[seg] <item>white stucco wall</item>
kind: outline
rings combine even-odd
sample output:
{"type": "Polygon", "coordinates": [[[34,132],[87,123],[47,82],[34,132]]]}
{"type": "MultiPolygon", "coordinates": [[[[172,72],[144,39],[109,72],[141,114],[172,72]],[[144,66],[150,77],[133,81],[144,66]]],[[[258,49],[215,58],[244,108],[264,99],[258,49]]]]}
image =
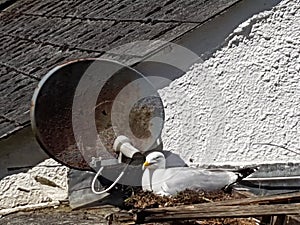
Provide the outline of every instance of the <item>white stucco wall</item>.
{"type": "Polygon", "coordinates": [[[7,176],[0,180],[0,216],[3,209],[12,208],[20,206],[29,205],[63,200],[67,199],[67,174],[68,168],[59,164],[52,159],[48,159],[26,172],[7,176]]]}
{"type": "Polygon", "coordinates": [[[67,176],[68,168],[58,163],[52,159],[48,159],[47,155],[42,151],[36,142],[35,138],[32,133],[31,127],[27,127],[7,139],[1,140],[0,145],[0,216],[7,213],[6,209],[11,208],[20,207],[28,205],[54,203],[55,201],[64,200],[67,198],[67,176]],[[30,169],[34,164],[36,166],[30,169]]]}
{"type": "Polygon", "coordinates": [[[169,86],[159,91],[165,104],[166,118],[163,138],[165,149],[172,150],[178,153],[185,159],[204,164],[217,163],[259,163],[268,161],[300,161],[300,155],[275,147],[258,145],[254,143],[271,143],[284,146],[294,150],[300,147],[300,47],[300,1],[294,0],[284,0],[270,10],[260,12],[239,25],[228,37],[223,45],[210,57],[202,63],[195,63],[186,74],[172,82],[169,86]]]}

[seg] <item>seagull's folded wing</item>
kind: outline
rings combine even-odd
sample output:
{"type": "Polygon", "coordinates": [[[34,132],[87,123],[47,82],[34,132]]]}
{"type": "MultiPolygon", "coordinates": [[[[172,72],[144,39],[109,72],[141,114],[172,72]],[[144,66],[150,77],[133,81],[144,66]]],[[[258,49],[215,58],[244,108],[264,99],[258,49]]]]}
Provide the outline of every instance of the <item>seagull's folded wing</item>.
{"type": "Polygon", "coordinates": [[[187,189],[199,189],[203,190],[208,191],[220,190],[226,186],[233,183],[237,180],[237,176],[235,173],[226,171],[213,171],[201,169],[185,168],[171,168],[167,169],[158,169],[153,173],[152,180],[152,186],[154,192],[162,191],[171,195],[173,195],[180,191],[187,189]]]}

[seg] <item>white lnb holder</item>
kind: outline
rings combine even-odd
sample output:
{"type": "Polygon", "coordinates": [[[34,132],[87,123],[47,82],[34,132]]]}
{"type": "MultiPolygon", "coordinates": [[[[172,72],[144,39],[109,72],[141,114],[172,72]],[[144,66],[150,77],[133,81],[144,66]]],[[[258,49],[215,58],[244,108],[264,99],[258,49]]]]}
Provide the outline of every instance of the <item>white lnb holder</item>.
{"type": "MultiPolygon", "coordinates": [[[[129,158],[133,158],[133,156],[137,153],[141,153],[138,149],[133,146],[130,140],[130,139],[123,135],[119,135],[115,140],[113,145],[113,149],[118,153],[123,153],[122,154],[129,158]]],[[[121,160],[121,157],[118,158],[121,160]]],[[[122,155],[120,154],[120,156],[122,155]]]]}

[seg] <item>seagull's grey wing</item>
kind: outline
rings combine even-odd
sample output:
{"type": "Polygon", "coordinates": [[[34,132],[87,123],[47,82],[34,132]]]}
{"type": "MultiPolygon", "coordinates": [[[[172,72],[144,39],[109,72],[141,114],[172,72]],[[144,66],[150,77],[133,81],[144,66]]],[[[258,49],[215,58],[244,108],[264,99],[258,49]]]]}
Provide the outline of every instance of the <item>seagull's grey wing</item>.
{"type": "Polygon", "coordinates": [[[165,157],[166,161],[166,168],[177,167],[187,167],[187,165],[184,161],[179,155],[174,153],[170,151],[165,151],[164,149],[163,153],[165,157]]]}
{"type": "Polygon", "coordinates": [[[235,182],[238,177],[235,173],[226,171],[211,171],[202,169],[184,168],[170,168],[166,169],[156,170],[152,178],[152,183],[156,190],[162,190],[167,193],[173,195],[180,191],[187,189],[199,189],[203,190],[208,191],[220,190],[226,186],[235,182]]]}

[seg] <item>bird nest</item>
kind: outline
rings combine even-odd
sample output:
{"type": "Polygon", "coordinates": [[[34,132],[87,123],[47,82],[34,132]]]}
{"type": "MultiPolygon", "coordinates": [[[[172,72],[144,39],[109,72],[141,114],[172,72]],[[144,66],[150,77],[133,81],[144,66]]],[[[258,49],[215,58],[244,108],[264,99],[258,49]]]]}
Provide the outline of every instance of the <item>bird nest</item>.
{"type": "Polygon", "coordinates": [[[126,209],[135,209],[154,208],[163,207],[176,206],[194,204],[218,201],[241,198],[233,193],[227,193],[223,191],[207,192],[199,190],[198,191],[192,190],[187,190],[179,192],[177,195],[168,197],[169,196],[163,196],[157,195],[152,192],[148,191],[140,191],[134,195],[125,200],[124,203],[126,209]]]}

